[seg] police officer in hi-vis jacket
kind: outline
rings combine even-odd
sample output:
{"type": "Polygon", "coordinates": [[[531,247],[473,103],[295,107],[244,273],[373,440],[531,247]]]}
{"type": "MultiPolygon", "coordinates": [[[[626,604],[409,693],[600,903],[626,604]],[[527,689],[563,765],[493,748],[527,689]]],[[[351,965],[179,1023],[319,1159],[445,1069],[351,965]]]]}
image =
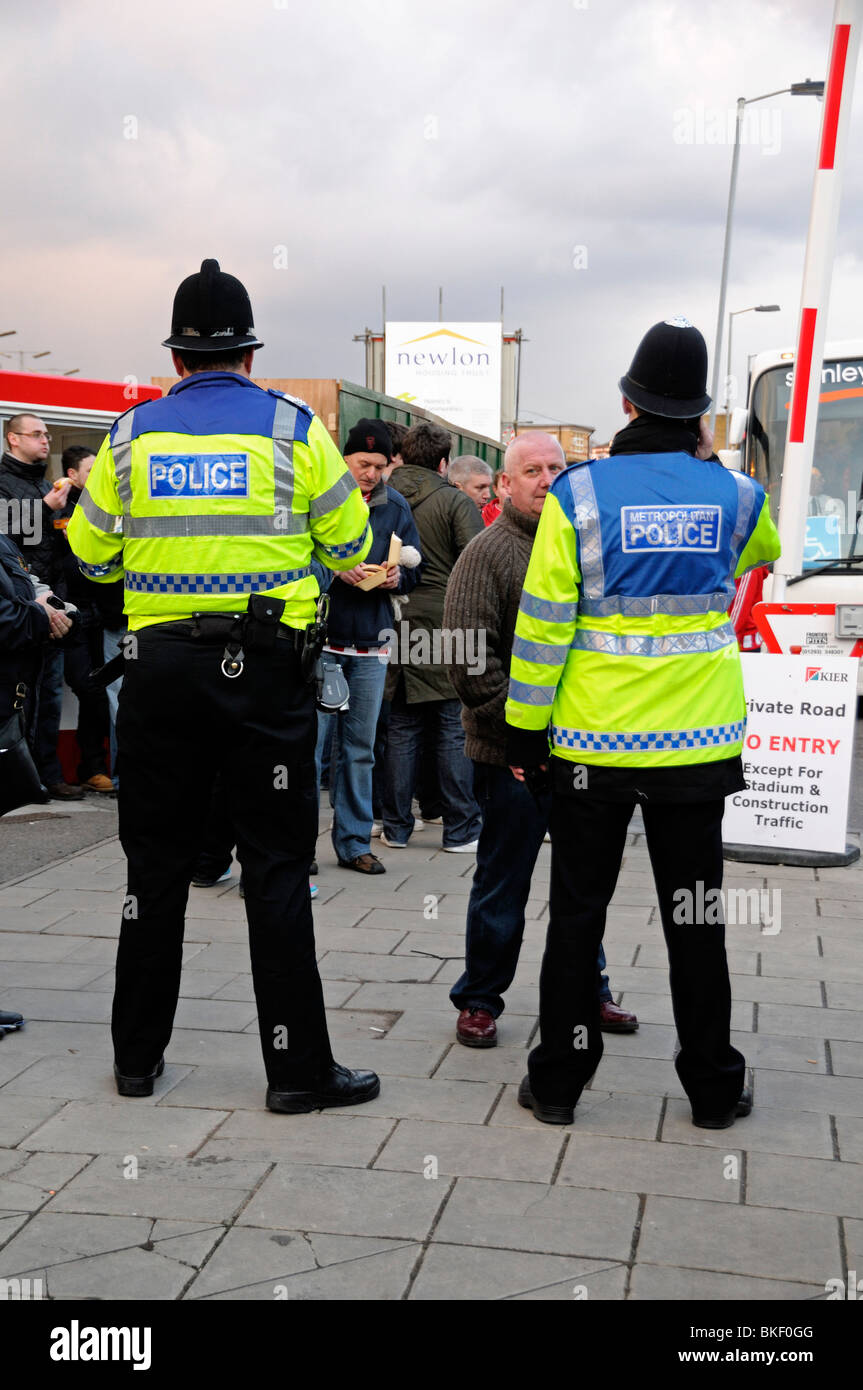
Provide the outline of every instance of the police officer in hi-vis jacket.
{"type": "Polygon", "coordinates": [[[148,1096],[162,1071],[179,992],[185,908],[217,774],[230,804],[244,876],[251,959],[270,1109],[290,1113],[369,1100],[379,1093],[378,1076],[337,1066],[332,1057],[316,960],[308,877],[317,831],[315,764],[316,718],[306,630],[314,620],[319,588],[311,568],[312,555],[332,570],[350,569],[365,557],[371,544],[367,506],[327,431],[305,403],[255,385],[249,378],[257,340],[247,290],[210,259],[176,291],[169,348],[180,380],[163,399],[137,404],[113,423],[67,530],[84,575],[101,583],[123,583],[129,628],[118,722],[120,838],[128,860],[128,890],[119,942],[112,1025],[119,1094],[148,1096]]]}
{"type": "Polygon", "coordinates": [[[707,351],[702,335],[683,317],[650,328],[620,384],[628,423],[616,436],[608,459],[572,465],[556,478],[543,509],[517,616],[507,711],[509,763],[531,785],[552,784],[550,922],[540,981],[540,1043],[531,1053],[518,1100],[544,1122],[567,1124],[603,1053],[596,984],[597,953],[622,860],[628,822],[637,803],[642,811],[670,964],[670,984],[680,1048],[675,1064],[698,1126],[723,1129],[751,1109],[743,1056],[730,1044],[730,990],[722,921],[702,904],[717,904],[723,869],[721,829],[725,795],[741,790],[745,705],[738,645],[727,615],[736,577],[779,556],[779,542],[761,486],[711,457],[712,440],[700,420],[711,401],[706,392],[707,351]]]}

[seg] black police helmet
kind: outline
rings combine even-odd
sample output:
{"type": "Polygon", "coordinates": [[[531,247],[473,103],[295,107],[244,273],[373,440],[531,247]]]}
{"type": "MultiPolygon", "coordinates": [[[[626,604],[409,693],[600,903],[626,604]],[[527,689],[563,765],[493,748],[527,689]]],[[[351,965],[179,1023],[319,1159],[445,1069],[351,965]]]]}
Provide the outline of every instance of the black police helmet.
{"type": "Polygon", "coordinates": [[[702,334],[683,316],[655,324],[644,336],[637,349],[628,373],[619,380],[619,388],[637,409],[651,414],[678,419],[698,418],[705,413],[712,399],[707,392],[707,347],[702,334]]]}
{"type": "Polygon", "coordinates": [[[202,262],[200,272],[183,279],[174,298],[171,335],[162,345],[179,351],[224,354],[246,349],[264,347],[255,334],[250,300],[246,289],[238,279],[221,271],[217,259],[207,259],[202,262]]]}

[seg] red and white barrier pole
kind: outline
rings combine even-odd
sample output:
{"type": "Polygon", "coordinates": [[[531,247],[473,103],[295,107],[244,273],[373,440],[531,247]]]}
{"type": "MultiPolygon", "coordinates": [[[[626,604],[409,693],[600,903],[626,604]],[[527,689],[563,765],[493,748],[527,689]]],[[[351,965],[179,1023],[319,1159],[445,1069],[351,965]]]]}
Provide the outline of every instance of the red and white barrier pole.
{"type": "Polygon", "coordinates": [[[863,16],[863,0],[836,0],[830,57],[805,256],[798,339],[788,433],[784,459],[779,521],[782,555],[775,565],[771,598],[774,603],[784,601],[788,579],[801,572],[827,318],[846,147],[863,16]]]}

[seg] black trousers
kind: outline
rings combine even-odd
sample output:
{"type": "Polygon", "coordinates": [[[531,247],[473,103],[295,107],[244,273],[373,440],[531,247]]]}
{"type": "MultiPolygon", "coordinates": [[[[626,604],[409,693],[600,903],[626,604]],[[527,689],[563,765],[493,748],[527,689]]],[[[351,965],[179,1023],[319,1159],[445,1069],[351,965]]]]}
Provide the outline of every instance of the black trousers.
{"type": "Polygon", "coordinates": [[[316,956],[308,876],[317,830],[315,763],[316,720],[313,687],[301,682],[299,658],[290,643],[278,641],[272,653],[247,652],[244,670],[236,679],[226,679],[219,670],[224,644],[198,641],[163,625],[137,633],[137,659],[128,662],[119,701],[118,738],[123,771],[119,795],[120,838],[128,860],[128,889],[118,949],[112,1028],[117,1066],[126,1074],[141,1075],[153,1070],[169,1041],[179,992],[185,915],[190,881],[202,847],[215,779],[219,775],[236,831],[239,858],[243,869],[252,971],[264,1061],[269,1084],[280,1088],[312,1087],[332,1062],[316,956]]]}
{"type": "MultiPolygon", "coordinates": [[[[540,1043],[529,1055],[529,1073],[533,1095],[549,1104],[574,1104],[601,1061],[603,1049],[596,984],[597,955],[621,865],[627,828],[635,802],[604,802],[588,795],[567,796],[554,792],[551,812],[552,858],[549,924],[540,980],[540,1043]]],[[[641,802],[670,967],[670,986],[680,1049],[674,1065],[692,1106],[701,1114],[720,1115],[731,1109],[739,1098],[744,1082],[745,1058],[729,1044],[731,996],[722,920],[714,924],[715,911],[699,911],[699,905],[715,903],[708,890],[721,888],[723,868],[721,830],[725,799],[696,803],[641,802]],[[687,901],[693,904],[694,914],[710,920],[681,921],[687,901]]]]}
{"type": "Polygon", "coordinates": [[[89,677],[92,671],[104,664],[102,623],[85,615],[80,622],[75,624],[63,643],[64,673],[66,682],[78,699],[79,706],[76,736],[80,754],[80,760],[77,771],[78,781],[84,781],[97,774],[107,774],[105,743],[110,731],[108,699],[104,689],[95,685],[89,677]]]}

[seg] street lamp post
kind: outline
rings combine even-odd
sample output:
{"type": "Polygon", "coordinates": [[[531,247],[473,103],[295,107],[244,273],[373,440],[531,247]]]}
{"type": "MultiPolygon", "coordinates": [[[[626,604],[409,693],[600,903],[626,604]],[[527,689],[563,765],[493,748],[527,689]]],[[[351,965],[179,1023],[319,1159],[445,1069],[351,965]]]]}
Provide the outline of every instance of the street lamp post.
{"type": "Polygon", "coordinates": [[[739,158],[741,127],[746,106],[783,94],[824,96],[824,81],[807,81],[794,83],[790,87],[752,98],[738,98],[725,231],[716,334],[715,338],[711,390],[712,400],[710,418],[711,433],[715,430],[723,327],[724,321],[728,268],[731,242],[731,232],[739,158]]]}
{"type": "Polygon", "coordinates": [[[724,404],[723,408],[727,415],[731,403],[730,396],[730,391],[732,356],[732,342],[733,316],[750,312],[776,312],[780,311],[780,305],[759,305],[729,312],[728,320],[727,368],[725,381],[724,404]]]}
{"type": "Polygon", "coordinates": [[[51,355],[50,350],[39,351],[15,349],[11,352],[3,352],[1,355],[5,357],[11,357],[17,354],[19,361],[19,371],[24,371],[24,356],[30,356],[33,358],[40,358],[51,355]]]}

